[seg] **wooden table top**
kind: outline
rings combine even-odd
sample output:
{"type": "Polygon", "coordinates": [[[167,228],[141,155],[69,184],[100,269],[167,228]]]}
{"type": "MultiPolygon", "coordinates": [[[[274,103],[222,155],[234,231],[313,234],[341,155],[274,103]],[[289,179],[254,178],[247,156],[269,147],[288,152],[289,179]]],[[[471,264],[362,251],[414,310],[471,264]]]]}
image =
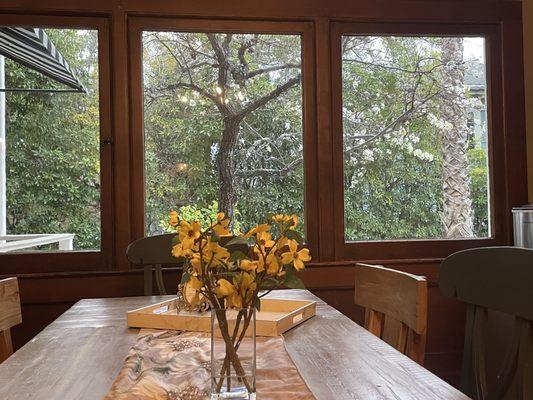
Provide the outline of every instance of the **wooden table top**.
{"type": "MultiPolygon", "coordinates": [[[[81,300],[7,360],[0,367],[0,400],[40,399],[61,400],[101,399],[107,392],[122,366],[125,355],[136,340],[138,329],[127,329],[125,319],[126,311],[167,299],[172,296],[139,297],[81,300]]],[[[464,400],[468,397],[371,334],[348,318],[307,291],[301,290],[274,291],[270,296],[276,298],[310,299],[317,301],[317,315],[284,334],[288,351],[304,379],[318,400],[358,399],[362,400],[391,399],[429,400],[433,399],[464,400]]]]}

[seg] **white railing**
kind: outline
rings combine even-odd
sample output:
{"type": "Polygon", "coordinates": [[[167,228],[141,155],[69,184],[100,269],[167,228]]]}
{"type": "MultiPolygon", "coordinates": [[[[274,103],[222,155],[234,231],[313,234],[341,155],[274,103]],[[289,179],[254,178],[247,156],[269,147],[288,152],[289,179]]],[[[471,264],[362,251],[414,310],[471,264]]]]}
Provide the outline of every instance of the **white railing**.
{"type": "Polygon", "coordinates": [[[63,233],[61,234],[31,234],[9,235],[0,235],[0,253],[3,253],[16,250],[20,250],[49,244],[58,243],[59,250],[73,250],[73,241],[75,234],[67,233],[63,233]]]}

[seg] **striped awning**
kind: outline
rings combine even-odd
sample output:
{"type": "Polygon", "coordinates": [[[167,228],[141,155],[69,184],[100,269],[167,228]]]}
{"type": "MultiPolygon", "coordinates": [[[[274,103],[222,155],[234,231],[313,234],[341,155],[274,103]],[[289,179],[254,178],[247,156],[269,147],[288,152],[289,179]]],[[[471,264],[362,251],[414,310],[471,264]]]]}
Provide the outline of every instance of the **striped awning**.
{"type": "Polygon", "coordinates": [[[85,92],[83,85],[77,78],[67,62],[48,37],[44,30],[40,28],[6,27],[0,27],[0,54],[13,60],[16,62],[35,70],[55,80],[81,92],[85,92]]]}

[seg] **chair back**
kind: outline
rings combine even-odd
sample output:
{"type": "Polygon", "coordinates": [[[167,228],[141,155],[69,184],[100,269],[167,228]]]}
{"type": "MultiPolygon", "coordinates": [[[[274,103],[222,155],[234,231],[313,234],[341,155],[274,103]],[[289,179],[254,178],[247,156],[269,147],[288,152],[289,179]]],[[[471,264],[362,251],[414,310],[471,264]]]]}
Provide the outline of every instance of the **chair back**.
{"type": "Polygon", "coordinates": [[[461,251],[451,255],[443,261],[439,275],[439,287],[445,295],[467,303],[467,312],[463,361],[461,379],[461,387],[464,392],[476,400],[498,400],[507,399],[520,400],[533,399],[533,250],[514,247],[487,247],[461,251]],[[486,362],[488,354],[486,348],[487,327],[489,309],[515,316],[515,333],[507,338],[508,351],[494,382],[487,383],[486,362]]]}
{"type": "Polygon", "coordinates": [[[423,365],[425,349],[427,326],[427,283],[426,278],[376,265],[371,265],[358,263],[355,267],[355,303],[365,308],[365,328],[401,352],[419,363],[423,365]]]}
{"type": "Polygon", "coordinates": [[[9,279],[0,280],[0,364],[13,353],[13,349],[10,329],[14,326],[19,324],[22,322],[19,290],[17,278],[7,278],[9,279]]]}
{"type": "Polygon", "coordinates": [[[164,234],[142,238],[130,243],[126,251],[127,258],[133,264],[144,268],[144,295],[152,295],[152,269],[155,268],[155,277],[158,290],[160,295],[167,294],[163,280],[162,267],[181,267],[184,261],[174,258],[171,253],[173,239],[177,233],[164,234]]]}

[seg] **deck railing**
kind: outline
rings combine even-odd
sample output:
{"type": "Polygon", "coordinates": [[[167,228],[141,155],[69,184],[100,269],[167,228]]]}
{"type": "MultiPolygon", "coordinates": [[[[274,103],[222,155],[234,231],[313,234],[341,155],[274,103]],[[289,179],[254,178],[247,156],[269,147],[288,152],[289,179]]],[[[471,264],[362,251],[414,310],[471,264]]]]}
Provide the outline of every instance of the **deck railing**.
{"type": "Polygon", "coordinates": [[[62,233],[60,234],[30,234],[8,235],[0,235],[0,253],[3,253],[17,250],[21,250],[44,245],[58,243],[59,250],[73,250],[73,241],[75,234],[69,233],[62,233]]]}

